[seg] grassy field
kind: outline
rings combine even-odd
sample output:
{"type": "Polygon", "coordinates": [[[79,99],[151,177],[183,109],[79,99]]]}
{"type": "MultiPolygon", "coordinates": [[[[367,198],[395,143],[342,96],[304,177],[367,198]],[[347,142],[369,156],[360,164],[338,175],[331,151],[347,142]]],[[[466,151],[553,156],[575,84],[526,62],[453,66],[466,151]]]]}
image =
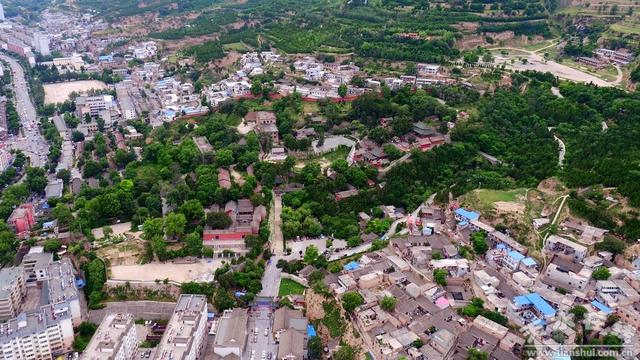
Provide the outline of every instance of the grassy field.
{"type": "Polygon", "coordinates": [[[462,197],[462,202],[465,206],[469,206],[473,209],[483,212],[490,212],[493,208],[493,204],[497,202],[505,202],[522,203],[525,195],[526,189],[519,189],[500,191],[502,190],[478,189],[480,190],[475,190],[466,194],[462,197]]]}
{"type": "Polygon", "coordinates": [[[613,31],[622,33],[627,34],[636,35],[640,35],[640,23],[634,22],[624,21],[626,22],[621,22],[611,25],[610,30],[613,31]]]}
{"type": "Polygon", "coordinates": [[[480,200],[484,203],[490,204],[498,201],[517,202],[524,197],[526,189],[517,189],[505,191],[484,189],[476,191],[480,200]]]}
{"type": "Polygon", "coordinates": [[[306,287],[290,279],[283,278],[280,283],[279,292],[280,297],[291,295],[302,295],[306,287]]]}
{"type": "Polygon", "coordinates": [[[240,53],[243,53],[248,51],[249,49],[243,43],[239,42],[236,43],[224,44],[223,49],[227,51],[236,51],[240,53]]]}

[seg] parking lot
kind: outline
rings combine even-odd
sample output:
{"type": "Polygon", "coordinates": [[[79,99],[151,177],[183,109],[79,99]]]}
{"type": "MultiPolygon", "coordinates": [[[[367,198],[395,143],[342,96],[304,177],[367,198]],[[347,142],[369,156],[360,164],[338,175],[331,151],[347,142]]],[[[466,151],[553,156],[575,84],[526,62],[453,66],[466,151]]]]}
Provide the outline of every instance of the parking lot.
{"type": "Polygon", "coordinates": [[[266,360],[275,359],[277,355],[277,349],[278,347],[274,340],[271,328],[271,319],[272,313],[268,307],[260,307],[250,313],[249,324],[249,331],[246,348],[244,353],[243,360],[266,360]]]}

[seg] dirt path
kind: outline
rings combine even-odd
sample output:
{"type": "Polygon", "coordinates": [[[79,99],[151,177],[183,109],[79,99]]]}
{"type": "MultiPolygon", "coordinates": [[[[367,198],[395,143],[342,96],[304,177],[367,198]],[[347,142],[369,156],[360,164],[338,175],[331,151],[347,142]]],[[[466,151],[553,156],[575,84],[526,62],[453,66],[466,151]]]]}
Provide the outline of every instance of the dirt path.
{"type": "Polygon", "coordinates": [[[563,165],[564,160],[566,152],[566,147],[563,141],[555,135],[554,134],[554,139],[558,142],[559,148],[559,152],[558,163],[561,168],[563,165]]]}
{"type": "Polygon", "coordinates": [[[616,80],[613,81],[613,84],[618,85],[620,85],[622,81],[623,77],[623,73],[622,71],[618,65],[614,65],[615,68],[617,72],[617,75],[616,80]]]}
{"type": "Polygon", "coordinates": [[[549,48],[557,45],[558,44],[557,39],[553,39],[551,44],[542,48],[538,49],[532,52],[537,53],[538,53],[549,48]]]}

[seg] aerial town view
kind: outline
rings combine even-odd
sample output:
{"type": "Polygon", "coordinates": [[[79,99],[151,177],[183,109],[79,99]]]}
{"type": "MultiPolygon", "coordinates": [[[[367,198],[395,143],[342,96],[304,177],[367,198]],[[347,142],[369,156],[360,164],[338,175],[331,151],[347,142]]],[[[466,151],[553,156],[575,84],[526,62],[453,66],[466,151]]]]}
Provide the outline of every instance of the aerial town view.
{"type": "Polygon", "coordinates": [[[0,360],[324,360],[543,360],[640,359],[640,34],[640,1],[631,0],[0,0],[0,360]]]}

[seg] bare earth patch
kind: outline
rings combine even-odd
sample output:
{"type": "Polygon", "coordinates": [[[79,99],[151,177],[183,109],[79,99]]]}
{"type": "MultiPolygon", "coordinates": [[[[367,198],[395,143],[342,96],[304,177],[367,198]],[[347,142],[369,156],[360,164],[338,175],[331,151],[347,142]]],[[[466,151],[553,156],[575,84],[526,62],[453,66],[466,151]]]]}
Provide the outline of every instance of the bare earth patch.
{"type": "Polygon", "coordinates": [[[67,100],[68,100],[71,93],[75,92],[77,93],[86,92],[93,89],[97,90],[106,89],[107,85],[103,82],[95,80],[83,80],[79,81],[75,81],[49,84],[44,84],[45,98],[45,104],[51,104],[62,103],[67,100]]]}
{"type": "Polygon", "coordinates": [[[193,263],[163,263],[157,262],[140,265],[130,265],[112,266],[110,269],[111,275],[110,279],[132,281],[151,281],[167,279],[181,283],[195,281],[200,282],[213,280],[213,272],[222,265],[222,260],[200,260],[193,263]]]}
{"type": "Polygon", "coordinates": [[[494,208],[498,211],[501,212],[511,212],[516,213],[523,214],[525,210],[525,205],[520,203],[509,202],[503,201],[498,201],[493,203],[494,208]]]}

